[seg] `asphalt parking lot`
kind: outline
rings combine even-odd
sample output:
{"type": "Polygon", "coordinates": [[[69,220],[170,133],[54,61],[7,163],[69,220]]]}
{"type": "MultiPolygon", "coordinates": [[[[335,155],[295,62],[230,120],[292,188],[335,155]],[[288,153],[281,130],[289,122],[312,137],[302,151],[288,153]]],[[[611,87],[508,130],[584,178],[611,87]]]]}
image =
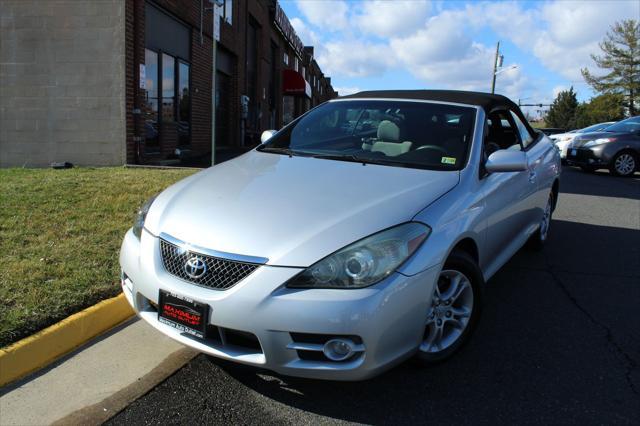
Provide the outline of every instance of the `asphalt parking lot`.
{"type": "Polygon", "coordinates": [[[608,423],[638,423],[640,412],[640,175],[630,179],[612,177],[606,173],[588,174],[566,167],[562,177],[559,204],[555,214],[547,247],[539,253],[522,250],[488,282],[482,318],[474,336],[466,347],[448,362],[425,369],[406,363],[372,380],[353,383],[338,383],[285,378],[200,355],[171,377],[110,420],[109,424],[211,423],[270,424],[355,422],[377,424],[436,423],[441,424],[489,423],[608,423]]]}

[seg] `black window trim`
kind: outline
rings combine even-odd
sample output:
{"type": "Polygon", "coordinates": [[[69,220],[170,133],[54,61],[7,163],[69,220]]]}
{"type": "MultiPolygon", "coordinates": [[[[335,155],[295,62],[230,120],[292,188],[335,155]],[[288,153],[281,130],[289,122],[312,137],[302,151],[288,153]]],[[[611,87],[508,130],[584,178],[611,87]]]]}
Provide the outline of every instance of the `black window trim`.
{"type": "MultiPolygon", "coordinates": [[[[526,120],[522,121],[523,119],[519,113],[513,109],[509,109],[513,114],[521,120],[524,126],[524,127],[532,138],[532,141],[525,147],[523,143],[520,135],[520,131],[517,125],[515,127],[517,130],[517,135],[520,142],[521,148],[523,152],[527,152],[534,146],[538,143],[541,138],[541,132],[534,131],[533,135],[529,130],[528,124],[526,120]]],[[[513,122],[513,116],[509,113],[509,117],[513,122]]]]}

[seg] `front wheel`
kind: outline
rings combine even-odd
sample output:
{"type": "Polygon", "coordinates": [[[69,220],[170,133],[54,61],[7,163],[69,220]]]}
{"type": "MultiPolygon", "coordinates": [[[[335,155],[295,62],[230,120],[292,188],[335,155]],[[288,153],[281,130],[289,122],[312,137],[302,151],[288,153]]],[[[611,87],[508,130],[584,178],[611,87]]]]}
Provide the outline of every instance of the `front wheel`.
{"type": "Polygon", "coordinates": [[[638,161],[636,157],[633,153],[624,151],[617,154],[616,155],[611,162],[610,171],[613,174],[617,176],[626,177],[632,176],[638,167],[638,161]]]}
{"type": "Polygon", "coordinates": [[[446,262],[435,286],[431,302],[426,317],[423,339],[416,357],[419,362],[427,365],[442,361],[453,355],[469,338],[479,318],[481,307],[481,290],[484,282],[482,273],[474,260],[467,253],[454,251],[446,262]]]}
{"type": "Polygon", "coordinates": [[[536,231],[529,239],[527,243],[528,247],[534,250],[541,250],[544,246],[548,238],[549,232],[551,226],[551,222],[554,202],[554,193],[550,192],[547,203],[544,210],[543,216],[536,231]]]}

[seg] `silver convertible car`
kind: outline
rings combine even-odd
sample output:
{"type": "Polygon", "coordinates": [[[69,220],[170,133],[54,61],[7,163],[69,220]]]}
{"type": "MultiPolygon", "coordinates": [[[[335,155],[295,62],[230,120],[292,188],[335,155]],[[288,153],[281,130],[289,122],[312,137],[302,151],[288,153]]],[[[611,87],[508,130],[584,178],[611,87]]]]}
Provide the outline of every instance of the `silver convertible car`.
{"type": "Polygon", "coordinates": [[[526,243],[540,249],[549,235],[550,221],[559,194],[560,154],[544,134],[532,130],[517,106],[504,96],[458,91],[375,91],[343,97],[318,106],[279,131],[263,133],[263,144],[245,155],[194,174],[162,192],[142,206],[132,229],[126,233],[120,254],[122,291],[139,316],[159,331],[188,346],[214,356],[275,371],[279,374],[321,379],[361,380],[375,375],[412,356],[426,364],[444,360],[465,344],[479,319],[484,283],[526,243]]]}

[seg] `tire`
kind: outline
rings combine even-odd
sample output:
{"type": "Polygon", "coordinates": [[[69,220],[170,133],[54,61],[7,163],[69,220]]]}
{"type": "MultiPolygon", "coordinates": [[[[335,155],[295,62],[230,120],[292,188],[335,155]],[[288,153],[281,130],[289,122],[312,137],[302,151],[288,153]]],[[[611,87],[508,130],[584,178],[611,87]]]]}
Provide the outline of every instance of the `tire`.
{"type": "Polygon", "coordinates": [[[549,195],[547,204],[544,211],[543,217],[537,230],[531,236],[527,242],[527,247],[538,252],[543,249],[548,237],[551,225],[551,221],[554,208],[554,194],[552,190],[549,195]]]}
{"type": "Polygon", "coordinates": [[[428,310],[423,339],[415,358],[420,365],[427,366],[446,360],[459,350],[469,339],[478,322],[481,311],[482,299],[482,289],[484,285],[483,274],[474,259],[465,252],[455,250],[449,257],[445,263],[435,287],[430,306],[428,310]],[[459,277],[458,286],[462,285],[465,288],[453,288],[452,285],[459,277]],[[441,299],[440,296],[446,296],[450,291],[453,295],[447,299],[441,299]],[[454,326],[455,322],[462,325],[462,329],[454,326]]]}
{"type": "Polygon", "coordinates": [[[621,177],[628,177],[633,176],[634,172],[640,169],[640,162],[637,155],[632,152],[628,151],[623,151],[616,154],[611,161],[609,169],[611,174],[621,177]]]}
{"type": "Polygon", "coordinates": [[[588,173],[592,173],[596,170],[592,167],[586,166],[580,166],[580,168],[583,172],[588,173]]]}

